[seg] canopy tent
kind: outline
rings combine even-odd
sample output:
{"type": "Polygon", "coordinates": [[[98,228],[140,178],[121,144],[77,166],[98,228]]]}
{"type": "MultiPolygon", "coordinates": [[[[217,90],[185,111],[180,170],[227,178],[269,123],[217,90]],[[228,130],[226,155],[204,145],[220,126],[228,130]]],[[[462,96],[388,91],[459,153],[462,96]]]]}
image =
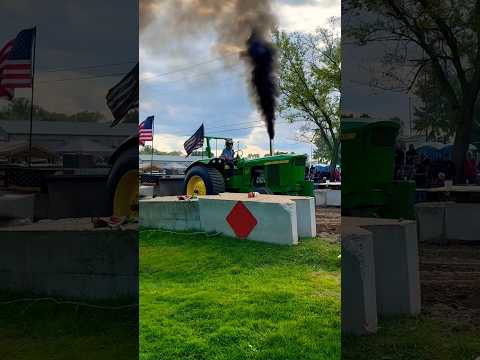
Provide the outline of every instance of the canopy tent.
{"type": "MultiPolygon", "coordinates": [[[[452,159],[453,149],[453,144],[430,143],[426,143],[416,147],[417,152],[421,155],[423,154],[432,160],[437,160],[441,158],[445,155],[450,159],[452,159]]],[[[472,143],[469,147],[469,150],[474,151],[478,151],[476,147],[472,143]]]]}

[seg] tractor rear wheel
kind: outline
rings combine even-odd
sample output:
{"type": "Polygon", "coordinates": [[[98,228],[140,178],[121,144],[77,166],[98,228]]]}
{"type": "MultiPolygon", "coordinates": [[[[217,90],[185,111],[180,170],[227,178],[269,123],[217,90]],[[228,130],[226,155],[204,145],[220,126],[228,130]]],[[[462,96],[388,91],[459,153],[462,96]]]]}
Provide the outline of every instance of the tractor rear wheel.
{"type": "Polygon", "coordinates": [[[112,209],[111,213],[116,216],[126,216],[130,218],[138,218],[138,201],[139,195],[138,172],[138,149],[134,147],[131,147],[122,152],[112,166],[107,182],[107,186],[110,197],[110,205],[112,209]]]}
{"type": "Polygon", "coordinates": [[[187,172],[184,183],[184,193],[191,196],[195,194],[198,195],[214,195],[225,192],[225,181],[220,171],[214,168],[199,165],[193,167],[187,172]]]}

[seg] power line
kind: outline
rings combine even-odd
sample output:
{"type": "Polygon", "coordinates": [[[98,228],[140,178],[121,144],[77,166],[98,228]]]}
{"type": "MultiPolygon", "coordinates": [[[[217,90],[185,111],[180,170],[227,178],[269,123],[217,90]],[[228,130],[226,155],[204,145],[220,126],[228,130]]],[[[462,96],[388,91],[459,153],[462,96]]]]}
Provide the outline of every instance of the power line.
{"type": "Polygon", "coordinates": [[[124,72],[120,73],[113,73],[97,75],[78,77],[57,79],[40,81],[36,82],[37,83],[45,83],[60,82],[76,80],[86,80],[99,78],[114,77],[120,76],[124,76],[127,74],[124,72]]]}
{"type": "Polygon", "coordinates": [[[54,72],[60,72],[71,71],[89,69],[101,68],[106,67],[123,65],[136,63],[139,61],[135,61],[131,60],[133,61],[128,61],[115,63],[111,63],[95,65],[82,66],[69,68],[65,68],[49,69],[40,70],[38,71],[51,73],[54,72]]]}
{"type": "Polygon", "coordinates": [[[227,55],[223,57],[219,57],[211,59],[184,67],[183,68],[179,68],[174,70],[163,73],[158,74],[154,74],[151,76],[146,78],[140,79],[143,80],[148,80],[154,78],[170,75],[172,74],[186,71],[197,66],[206,64],[214,62],[219,60],[223,60],[226,57],[230,57],[234,55],[239,55],[235,53],[233,54],[227,55]]]}

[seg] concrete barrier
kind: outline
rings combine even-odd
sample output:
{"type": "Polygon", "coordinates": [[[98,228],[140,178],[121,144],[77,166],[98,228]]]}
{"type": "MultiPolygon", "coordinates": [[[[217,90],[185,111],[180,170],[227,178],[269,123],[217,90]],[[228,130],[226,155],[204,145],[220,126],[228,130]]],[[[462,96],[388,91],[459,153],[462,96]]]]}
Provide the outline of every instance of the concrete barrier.
{"type": "Polygon", "coordinates": [[[158,228],[178,231],[195,230],[202,230],[199,211],[198,200],[180,200],[175,196],[167,196],[165,197],[159,197],[140,200],[140,225],[150,228],[158,228]]]}
{"type": "Polygon", "coordinates": [[[315,202],[316,206],[332,206],[337,207],[341,206],[341,190],[323,189],[318,189],[314,191],[315,202]]]}
{"type": "Polygon", "coordinates": [[[315,205],[315,200],[313,197],[295,196],[288,196],[288,198],[294,201],[296,206],[297,230],[299,238],[310,238],[316,236],[316,228],[315,205]]]}
{"type": "Polygon", "coordinates": [[[247,194],[231,193],[223,193],[218,195],[202,196],[194,200],[180,200],[176,197],[159,197],[140,200],[140,224],[146,227],[176,230],[196,230],[217,232],[234,237],[279,244],[298,244],[298,237],[316,237],[315,203],[312,197],[262,194],[250,199],[247,194]]]}
{"type": "Polygon", "coordinates": [[[446,244],[450,240],[475,241],[480,241],[480,203],[465,203],[443,202],[431,202],[416,204],[416,214],[418,226],[418,240],[442,244],[446,244]]]}
{"type": "Polygon", "coordinates": [[[326,191],[327,190],[315,190],[314,193],[315,201],[315,205],[318,206],[323,207],[327,206],[326,191]]]}
{"type": "Polygon", "coordinates": [[[140,197],[153,197],[155,187],[152,185],[140,185],[139,188],[139,193],[140,197]]]}
{"type": "Polygon", "coordinates": [[[283,245],[294,245],[298,243],[296,203],[288,198],[280,198],[270,195],[265,195],[250,199],[244,194],[225,194],[210,196],[203,196],[199,198],[200,218],[203,231],[218,232],[233,237],[283,245]]]}
{"type": "Polygon", "coordinates": [[[0,234],[2,249],[0,253],[0,290],[31,293],[46,296],[94,300],[107,300],[125,298],[138,299],[138,233],[136,229],[124,230],[93,230],[86,221],[82,226],[62,226],[57,229],[48,224],[44,226],[28,225],[12,230],[3,230],[0,234]]]}
{"type": "Polygon", "coordinates": [[[404,315],[415,315],[419,313],[421,308],[420,295],[419,266],[416,226],[415,221],[403,221],[386,219],[358,218],[342,217],[342,225],[359,227],[369,231],[372,235],[374,252],[377,312],[379,316],[404,315]]]}
{"type": "Polygon", "coordinates": [[[452,240],[475,241],[480,241],[480,203],[454,203],[448,205],[445,210],[445,238],[452,240]]]}
{"type": "Polygon", "coordinates": [[[432,242],[442,244],[446,243],[446,231],[445,226],[446,224],[445,219],[447,203],[441,202],[443,203],[422,203],[415,205],[415,209],[417,224],[418,240],[422,242],[432,242]]]}
{"type": "Polygon", "coordinates": [[[35,194],[4,194],[0,196],[0,218],[15,219],[28,219],[33,221],[35,213],[35,194]]]}
{"type": "Polygon", "coordinates": [[[341,283],[342,305],[342,333],[358,335],[365,335],[377,332],[377,316],[375,268],[373,241],[371,232],[358,227],[346,226],[342,225],[342,276],[341,283]]]}

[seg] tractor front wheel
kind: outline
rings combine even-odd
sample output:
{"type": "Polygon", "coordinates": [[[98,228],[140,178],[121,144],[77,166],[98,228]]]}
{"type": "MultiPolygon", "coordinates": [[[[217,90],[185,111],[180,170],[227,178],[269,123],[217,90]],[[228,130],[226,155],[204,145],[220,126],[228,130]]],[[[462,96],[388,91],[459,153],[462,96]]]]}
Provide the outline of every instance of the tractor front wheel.
{"type": "Polygon", "coordinates": [[[184,193],[187,195],[214,195],[225,192],[225,182],[223,177],[219,170],[211,167],[201,166],[194,166],[187,172],[184,183],[184,193]]]}

